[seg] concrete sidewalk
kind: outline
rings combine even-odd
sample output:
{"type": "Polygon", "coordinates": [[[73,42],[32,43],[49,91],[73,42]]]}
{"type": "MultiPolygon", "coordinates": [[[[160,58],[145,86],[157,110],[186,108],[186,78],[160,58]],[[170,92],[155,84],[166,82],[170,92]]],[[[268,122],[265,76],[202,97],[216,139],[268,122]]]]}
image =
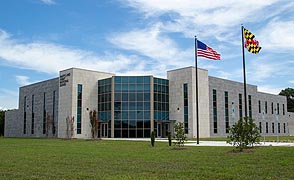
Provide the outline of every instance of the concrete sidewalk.
{"type": "MultiPolygon", "coordinates": [[[[199,141],[199,144],[196,143],[196,141],[193,141],[189,140],[185,142],[185,146],[216,146],[214,147],[221,146],[232,146],[232,145],[227,143],[224,141],[199,141]]],[[[281,146],[290,147],[294,147],[294,143],[280,142],[260,142],[259,144],[255,144],[255,146],[281,146]]],[[[118,140],[135,141],[150,141],[150,138],[101,138],[104,140],[118,140]]],[[[167,142],[169,141],[165,138],[156,138],[155,141],[158,142],[167,142]]],[[[174,139],[173,142],[175,141],[174,139]]]]}

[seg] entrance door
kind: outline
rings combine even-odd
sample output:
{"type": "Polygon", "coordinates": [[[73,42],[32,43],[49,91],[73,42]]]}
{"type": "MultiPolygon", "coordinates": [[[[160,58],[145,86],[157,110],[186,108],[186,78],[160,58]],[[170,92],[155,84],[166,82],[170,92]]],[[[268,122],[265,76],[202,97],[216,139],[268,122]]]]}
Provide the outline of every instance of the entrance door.
{"type": "Polygon", "coordinates": [[[157,137],[159,137],[159,139],[162,135],[162,124],[161,123],[157,123],[157,137]]]}
{"type": "Polygon", "coordinates": [[[107,138],[108,136],[108,124],[106,123],[101,123],[101,138],[107,138]]]}

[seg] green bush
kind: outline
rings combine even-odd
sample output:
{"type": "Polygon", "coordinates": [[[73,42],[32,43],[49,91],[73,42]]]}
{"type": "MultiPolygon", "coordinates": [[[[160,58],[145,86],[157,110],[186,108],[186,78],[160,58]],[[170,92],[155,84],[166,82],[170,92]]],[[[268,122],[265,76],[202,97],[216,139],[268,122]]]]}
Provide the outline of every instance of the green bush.
{"type": "Polygon", "coordinates": [[[172,140],[171,133],[172,132],[168,131],[168,138],[169,146],[171,146],[172,140]]]}
{"type": "Polygon", "coordinates": [[[183,146],[184,146],[184,142],[185,142],[187,138],[185,134],[184,128],[184,124],[180,122],[176,123],[174,125],[175,134],[175,138],[176,140],[175,145],[180,147],[183,146]]]}
{"type": "Polygon", "coordinates": [[[260,139],[259,138],[261,137],[259,132],[259,128],[255,124],[253,119],[249,117],[245,117],[243,118],[242,118],[235,124],[230,128],[229,129],[229,133],[227,142],[231,144],[241,151],[243,151],[244,148],[253,147],[253,146],[255,143],[259,143],[260,139]]]}

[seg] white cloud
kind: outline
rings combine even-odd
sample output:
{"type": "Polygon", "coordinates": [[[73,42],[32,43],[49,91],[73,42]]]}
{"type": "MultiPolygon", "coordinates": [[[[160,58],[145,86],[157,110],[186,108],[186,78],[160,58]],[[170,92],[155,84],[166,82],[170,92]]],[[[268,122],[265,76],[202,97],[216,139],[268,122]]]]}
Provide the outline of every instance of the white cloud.
{"type": "Polygon", "coordinates": [[[84,68],[92,70],[106,71],[109,72],[110,68],[112,72],[125,71],[130,67],[134,68],[137,66],[137,62],[138,58],[135,56],[125,56],[120,54],[112,53],[106,53],[102,56],[97,56],[94,52],[81,50],[74,48],[48,42],[33,42],[25,43],[13,38],[6,32],[0,29],[0,59],[4,60],[10,65],[18,68],[29,69],[41,72],[58,74],[56,73],[61,70],[69,68],[74,67],[84,68]]]}
{"type": "Polygon", "coordinates": [[[161,24],[157,24],[147,29],[138,30],[134,30],[129,32],[121,33],[118,36],[116,35],[109,38],[109,41],[118,47],[123,49],[136,51],[145,56],[162,61],[168,61],[170,65],[178,65],[183,63],[183,61],[190,57],[191,53],[192,55],[194,54],[186,51],[193,51],[191,50],[181,50],[177,45],[170,37],[164,36],[161,32],[161,24]]]}
{"type": "Polygon", "coordinates": [[[294,80],[290,80],[289,83],[294,84],[294,80]]]}
{"type": "Polygon", "coordinates": [[[164,24],[167,30],[174,32],[180,32],[185,34],[190,37],[194,35],[195,33],[200,35],[200,37],[208,37],[212,35],[219,39],[219,40],[232,41],[232,37],[240,31],[232,31],[232,27],[240,26],[241,23],[259,22],[270,18],[277,14],[286,10],[291,10],[294,6],[294,4],[290,2],[284,3],[278,0],[262,0],[264,1],[249,0],[245,1],[241,0],[224,0],[220,1],[210,0],[203,1],[187,0],[163,0],[159,1],[155,0],[128,0],[127,5],[139,11],[144,13],[146,18],[159,17],[163,15],[170,15],[171,19],[164,24]]]}
{"type": "Polygon", "coordinates": [[[289,21],[283,21],[276,19],[271,21],[267,24],[267,25],[259,34],[258,38],[261,43],[261,45],[263,49],[261,50],[280,52],[291,50],[293,51],[294,49],[294,22],[293,20],[289,21]]]}
{"type": "Polygon", "coordinates": [[[14,76],[16,77],[16,81],[22,86],[23,86],[27,85],[30,84],[34,83],[29,81],[29,77],[25,76],[17,75],[18,76],[14,76]]]}
{"type": "Polygon", "coordinates": [[[264,92],[272,94],[278,95],[283,88],[284,90],[284,87],[279,87],[268,85],[261,85],[257,87],[259,92],[264,92]]]}
{"type": "Polygon", "coordinates": [[[18,93],[17,91],[13,91],[6,89],[0,89],[0,107],[1,107],[0,109],[17,109],[18,105],[18,93]]]}
{"type": "Polygon", "coordinates": [[[41,2],[45,4],[50,5],[56,4],[54,0],[40,0],[41,2]]]}

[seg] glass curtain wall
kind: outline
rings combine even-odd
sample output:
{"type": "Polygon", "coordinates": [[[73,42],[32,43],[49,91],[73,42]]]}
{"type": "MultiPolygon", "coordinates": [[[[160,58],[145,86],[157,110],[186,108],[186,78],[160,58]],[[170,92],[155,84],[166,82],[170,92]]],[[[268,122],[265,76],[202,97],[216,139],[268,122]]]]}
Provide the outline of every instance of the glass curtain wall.
{"type": "Polygon", "coordinates": [[[114,138],[139,138],[150,137],[151,124],[150,117],[151,88],[150,84],[151,80],[151,76],[114,76],[114,138]]]}
{"type": "Polygon", "coordinates": [[[159,132],[163,134],[158,134],[156,135],[164,137],[168,135],[167,134],[168,129],[166,129],[166,125],[164,125],[169,123],[169,81],[165,79],[158,78],[154,78],[153,86],[154,88],[154,130],[155,132],[159,132]],[[158,127],[162,128],[162,131],[161,129],[158,131],[157,128],[158,127]],[[162,123],[159,127],[157,124],[157,123],[162,123]]]}
{"type": "MultiPolygon", "coordinates": [[[[106,78],[108,79],[99,80],[98,83],[98,115],[99,123],[107,123],[108,125],[108,130],[105,130],[109,132],[107,134],[109,138],[111,134],[110,130],[111,124],[111,102],[112,82],[112,78],[106,78]]],[[[100,129],[98,133],[98,135],[100,138],[100,129]]],[[[102,127],[99,124],[99,129],[102,127]]]]}

